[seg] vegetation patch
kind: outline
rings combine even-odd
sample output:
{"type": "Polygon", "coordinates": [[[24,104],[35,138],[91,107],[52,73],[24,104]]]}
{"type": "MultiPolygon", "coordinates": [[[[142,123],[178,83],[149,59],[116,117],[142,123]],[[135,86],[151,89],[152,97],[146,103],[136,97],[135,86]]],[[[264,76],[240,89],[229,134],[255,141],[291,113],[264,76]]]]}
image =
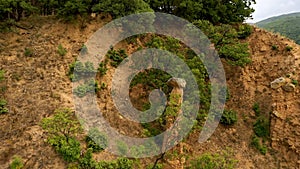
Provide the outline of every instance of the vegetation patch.
{"type": "Polygon", "coordinates": [[[107,59],[108,57],[111,61],[110,63],[113,67],[117,67],[124,59],[128,57],[125,51],[126,50],[121,49],[119,50],[115,50],[112,48],[108,51],[107,55],[107,59]]]}
{"type": "Polygon", "coordinates": [[[88,93],[98,92],[100,89],[98,83],[98,82],[93,79],[90,80],[85,82],[84,84],[80,85],[73,90],[73,92],[76,96],[81,97],[83,97],[88,93]]]}
{"type": "Polygon", "coordinates": [[[224,152],[220,154],[215,153],[217,154],[206,153],[195,159],[191,161],[191,165],[187,168],[190,169],[233,169],[235,168],[238,161],[232,158],[232,153],[224,152]]]}
{"type": "Polygon", "coordinates": [[[220,120],[220,123],[226,125],[234,125],[237,121],[237,113],[235,111],[231,110],[224,110],[224,111],[220,120]]]}
{"type": "Polygon", "coordinates": [[[270,134],[269,121],[266,117],[260,116],[262,117],[259,117],[256,121],[253,126],[254,133],[259,137],[268,138],[270,134]]]}
{"type": "Polygon", "coordinates": [[[10,169],[22,169],[24,167],[24,163],[21,157],[17,156],[15,156],[14,155],[13,160],[10,165],[10,169]]]}
{"type": "Polygon", "coordinates": [[[261,112],[260,107],[258,103],[254,103],[253,107],[252,105],[252,110],[254,111],[256,116],[259,116],[261,112]]]}
{"type": "Polygon", "coordinates": [[[94,67],[93,63],[91,62],[87,62],[83,63],[79,61],[76,61],[69,65],[69,72],[67,74],[71,81],[75,82],[83,78],[87,78],[96,75],[94,74],[98,72],[97,71],[94,67]]]}
{"type": "Polygon", "coordinates": [[[32,57],[33,55],[34,54],[32,49],[30,48],[25,48],[24,55],[27,57],[32,57]]]}
{"type": "Polygon", "coordinates": [[[251,145],[255,147],[261,154],[265,155],[267,152],[267,146],[263,144],[262,145],[262,140],[258,137],[257,136],[253,136],[252,138],[251,145]]]}
{"type": "Polygon", "coordinates": [[[7,104],[6,100],[2,99],[0,99],[0,115],[3,114],[8,113],[8,109],[7,106],[6,108],[7,104]]]}
{"type": "Polygon", "coordinates": [[[94,128],[89,131],[88,135],[85,140],[87,144],[87,147],[92,149],[92,152],[99,152],[105,149],[108,145],[108,141],[106,135],[102,133],[97,129],[94,128]]]}
{"type": "Polygon", "coordinates": [[[67,50],[60,44],[57,49],[58,54],[61,56],[65,56],[67,54],[67,50]]]}

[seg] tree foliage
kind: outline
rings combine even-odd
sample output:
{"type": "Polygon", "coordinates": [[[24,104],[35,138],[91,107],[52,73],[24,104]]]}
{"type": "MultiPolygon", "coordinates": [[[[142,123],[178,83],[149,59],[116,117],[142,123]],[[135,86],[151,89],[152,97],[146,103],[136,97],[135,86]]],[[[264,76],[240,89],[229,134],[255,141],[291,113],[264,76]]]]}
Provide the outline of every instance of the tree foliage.
{"type": "Polygon", "coordinates": [[[23,17],[33,14],[48,15],[56,15],[64,18],[67,20],[73,20],[77,18],[77,16],[84,17],[88,17],[92,12],[101,13],[109,13],[114,18],[120,17],[135,13],[156,11],[173,14],[177,16],[182,17],[191,21],[202,19],[207,20],[215,24],[220,23],[229,23],[242,22],[246,19],[249,18],[254,11],[251,5],[255,3],[255,0],[180,0],[104,0],[32,0],[0,0],[0,20],[12,19],[18,21],[23,17]]]}
{"type": "Polygon", "coordinates": [[[150,6],[153,10],[161,12],[170,13],[187,19],[191,21],[202,19],[208,20],[214,24],[219,23],[224,23],[243,22],[247,18],[251,17],[251,15],[254,11],[251,5],[256,3],[255,0],[196,0],[160,0],[162,1],[154,0],[145,0],[150,6]]]}
{"type": "Polygon", "coordinates": [[[52,117],[47,118],[43,119],[42,124],[43,129],[46,129],[50,135],[57,136],[70,137],[74,137],[76,133],[80,132],[82,130],[78,121],[76,120],[75,119],[75,115],[73,111],[69,109],[65,108],[64,109],[60,109],[56,110],[54,116],[52,117]]]}

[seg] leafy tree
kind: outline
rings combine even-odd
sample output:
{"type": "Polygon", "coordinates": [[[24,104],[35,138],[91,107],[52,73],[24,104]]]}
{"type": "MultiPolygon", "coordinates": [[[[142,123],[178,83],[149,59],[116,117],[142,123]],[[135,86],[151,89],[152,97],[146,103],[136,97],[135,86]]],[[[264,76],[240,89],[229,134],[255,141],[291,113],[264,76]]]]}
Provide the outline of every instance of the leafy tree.
{"type": "Polygon", "coordinates": [[[97,12],[101,12],[108,13],[114,18],[116,18],[124,16],[131,14],[145,12],[151,12],[153,11],[147,3],[146,3],[142,0],[108,0],[104,1],[101,1],[96,5],[93,7],[93,11],[97,12]]]}
{"type": "Polygon", "coordinates": [[[65,108],[66,109],[59,109],[55,111],[55,115],[52,117],[46,118],[42,120],[42,128],[48,131],[48,143],[53,146],[54,146],[57,152],[62,155],[62,156],[64,160],[69,162],[73,162],[79,159],[80,157],[80,152],[81,150],[79,141],[75,139],[75,136],[82,130],[80,125],[78,121],[76,120],[74,116],[74,112],[69,109],[65,108]]]}
{"type": "Polygon", "coordinates": [[[227,24],[214,25],[210,22],[206,20],[198,20],[194,22],[195,25],[204,32],[214,45],[218,53],[221,58],[225,58],[227,61],[233,65],[243,66],[251,62],[249,50],[248,45],[247,43],[240,42],[240,39],[244,39],[245,38],[251,34],[251,28],[244,28],[250,26],[246,25],[239,25],[235,26],[227,24]]]}
{"type": "Polygon", "coordinates": [[[19,22],[23,15],[29,15],[34,12],[37,8],[31,5],[31,1],[27,0],[0,0],[0,19],[2,20],[9,19],[13,19],[19,22]]]}
{"type": "Polygon", "coordinates": [[[160,1],[156,0],[145,0],[150,6],[153,10],[161,12],[170,13],[187,19],[191,21],[202,19],[200,20],[208,20],[214,24],[221,23],[226,23],[243,22],[246,18],[250,17],[254,10],[251,6],[252,4],[256,3],[255,0],[196,0],[164,0],[160,1]]]}
{"type": "Polygon", "coordinates": [[[52,117],[46,118],[42,120],[42,125],[43,129],[47,130],[49,135],[50,135],[50,139],[56,137],[65,137],[68,143],[68,138],[75,137],[80,131],[81,133],[82,129],[79,122],[75,119],[75,115],[73,111],[67,108],[63,108],[65,109],[60,109],[56,110],[54,116],[52,117]]]}
{"type": "Polygon", "coordinates": [[[58,15],[61,16],[67,20],[65,21],[71,21],[75,19],[76,19],[77,16],[83,17],[87,17],[88,15],[88,5],[90,0],[83,1],[79,0],[68,0],[58,11],[58,15]]]}

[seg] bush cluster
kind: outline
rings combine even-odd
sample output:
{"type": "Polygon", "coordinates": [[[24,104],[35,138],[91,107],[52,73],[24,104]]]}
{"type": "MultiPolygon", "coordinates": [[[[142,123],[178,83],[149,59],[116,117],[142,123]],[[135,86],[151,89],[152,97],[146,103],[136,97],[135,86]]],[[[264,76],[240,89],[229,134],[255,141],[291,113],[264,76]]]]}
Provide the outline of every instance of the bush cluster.
{"type": "Polygon", "coordinates": [[[71,81],[75,82],[76,81],[80,80],[80,78],[89,77],[94,75],[97,71],[94,67],[93,63],[91,62],[87,62],[83,63],[79,61],[76,61],[69,65],[69,70],[68,74],[67,74],[71,81]]]}
{"type": "Polygon", "coordinates": [[[6,100],[2,99],[0,99],[0,115],[3,114],[8,113],[8,110],[6,106],[7,104],[6,100]]]}
{"type": "Polygon", "coordinates": [[[194,160],[191,161],[191,165],[187,168],[190,169],[234,169],[237,163],[237,160],[233,159],[230,154],[224,152],[221,154],[216,154],[206,153],[202,155],[194,160]]]}
{"type": "Polygon", "coordinates": [[[267,153],[267,147],[261,143],[261,139],[259,137],[255,136],[252,137],[251,145],[253,146],[258,150],[259,150],[260,153],[264,155],[267,153]]]}
{"type": "MultiPolygon", "coordinates": [[[[55,148],[56,152],[60,154],[65,161],[69,163],[69,168],[92,169],[104,169],[108,168],[119,169],[129,169],[133,168],[133,161],[125,158],[121,158],[111,161],[104,161],[96,162],[93,158],[93,152],[97,152],[102,150],[108,145],[108,141],[105,135],[104,135],[96,129],[91,129],[89,132],[89,136],[86,137],[87,148],[86,151],[83,150],[77,137],[82,131],[79,123],[76,119],[73,111],[69,109],[58,109],[53,116],[43,119],[41,125],[43,129],[47,131],[48,135],[47,142],[55,148]],[[91,138],[95,139],[99,146],[93,142],[91,138]]],[[[12,165],[17,167],[17,164],[12,165]]]]}
{"type": "Polygon", "coordinates": [[[98,82],[93,79],[90,80],[85,82],[84,84],[80,85],[73,90],[73,92],[76,96],[80,97],[84,97],[87,93],[96,92],[100,90],[98,83],[98,82]]]}
{"type": "Polygon", "coordinates": [[[237,121],[237,113],[235,111],[231,110],[224,110],[224,111],[220,120],[221,123],[225,125],[232,125],[236,123],[237,121]]]}
{"type": "Polygon", "coordinates": [[[266,118],[262,116],[260,117],[256,120],[256,121],[253,126],[254,133],[259,137],[261,137],[265,138],[269,137],[270,133],[269,128],[270,128],[269,124],[269,120],[266,118]]]}
{"type": "Polygon", "coordinates": [[[89,131],[88,136],[86,136],[86,140],[85,140],[87,144],[87,147],[92,149],[94,153],[95,152],[99,152],[105,149],[108,145],[108,141],[106,135],[105,135],[99,131],[100,130],[94,128],[89,131]]]}
{"type": "Polygon", "coordinates": [[[65,56],[67,54],[67,50],[60,44],[57,49],[58,54],[61,56],[65,56]]]}
{"type": "Polygon", "coordinates": [[[13,160],[10,165],[10,169],[22,169],[24,167],[24,163],[22,159],[20,158],[22,157],[16,156],[15,157],[14,155],[13,160]]]}
{"type": "Polygon", "coordinates": [[[128,57],[124,49],[116,50],[115,51],[112,47],[108,52],[107,55],[107,59],[108,57],[111,61],[110,64],[115,67],[117,67],[124,59],[128,57]]]}
{"type": "Polygon", "coordinates": [[[249,36],[252,32],[252,27],[249,25],[243,24],[237,25],[239,26],[234,26],[226,24],[222,24],[215,26],[208,21],[202,20],[197,20],[199,21],[194,21],[194,23],[197,27],[203,31],[215,46],[216,50],[217,50],[219,55],[221,58],[225,58],[230,64],[240,66],[246,66],[244,65],[251,63],[249,48],[248,49],[248,44],[243,42],[240,42],[240,39],[244,39],[249,36]]]}
{"type": "Polygon", "coordinates": [[[254,111],[256,116],[259,116],[261,112],[260,107],[258,103],[254,103],[253,107],[252,108],[253,112],[254,111]]]}

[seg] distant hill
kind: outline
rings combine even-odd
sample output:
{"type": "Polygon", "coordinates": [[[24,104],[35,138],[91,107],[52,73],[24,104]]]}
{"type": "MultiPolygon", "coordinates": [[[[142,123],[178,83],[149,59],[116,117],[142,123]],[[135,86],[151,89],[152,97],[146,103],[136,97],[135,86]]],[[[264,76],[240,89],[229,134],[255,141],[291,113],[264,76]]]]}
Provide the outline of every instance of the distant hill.
{"type": "Polygon", "coordinates": [[[256,23],[257,26],[265,29],[271,31],[277,32],[293,40],[297,43],[300,44],[300,12],[297,13],[287,14],[270,18],[256,23]]]}

